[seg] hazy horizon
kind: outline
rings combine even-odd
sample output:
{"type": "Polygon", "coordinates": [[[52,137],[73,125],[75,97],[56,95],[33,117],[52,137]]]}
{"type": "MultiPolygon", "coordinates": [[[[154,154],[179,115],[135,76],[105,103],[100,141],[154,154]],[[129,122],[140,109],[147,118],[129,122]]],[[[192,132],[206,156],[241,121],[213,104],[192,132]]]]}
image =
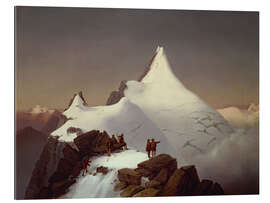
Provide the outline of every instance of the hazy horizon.
{"type": "Polygon", "coordinates": [[[111,92],[118,89],[121,80],[136,80],[143,73],[158,45],[163,46],[174,73],[185,86],[214,108],[218,108],[228,105],[246,105],[259,102],[259,12],[202,11],[117,9],[73,8],[27,7],[16,7],[15,37],[16,41],[16,95],[16,110],[21,111],[40,105],[55,109],[64,109],[74,94],[82,90],[85,98],[90,106],[104,105],[111,92]]]}

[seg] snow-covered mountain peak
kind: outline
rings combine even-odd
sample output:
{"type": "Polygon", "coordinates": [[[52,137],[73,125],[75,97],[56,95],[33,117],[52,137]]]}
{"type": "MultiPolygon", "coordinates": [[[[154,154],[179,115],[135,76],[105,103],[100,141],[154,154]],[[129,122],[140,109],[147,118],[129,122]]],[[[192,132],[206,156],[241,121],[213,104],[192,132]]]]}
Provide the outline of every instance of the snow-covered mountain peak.
{"type": "Polygon", "coordinates": [[[141,82],[146,83],[153,83],[169,88],[178,88],[178,87],[182,88],[184,87],[182,84],[174,74],[169,63],[165,52],[163,47],[158,47],[154,56],[151,62],[145,75],[142,79],[141,82]]]}
{"type": "Polygon", "coordinates": [[[76,94],[76,96],[74,98],[72,103],[70,107],[80,107],[84,106],[84,103],[82,99],[79,95],[80,94],[76,94]]]}

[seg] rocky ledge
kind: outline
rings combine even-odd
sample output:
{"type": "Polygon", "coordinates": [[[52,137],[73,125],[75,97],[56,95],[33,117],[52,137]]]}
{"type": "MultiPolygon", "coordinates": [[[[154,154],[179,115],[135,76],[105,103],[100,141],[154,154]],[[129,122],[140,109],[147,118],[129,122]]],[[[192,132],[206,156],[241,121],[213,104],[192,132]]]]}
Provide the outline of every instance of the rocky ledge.
{"type": "MultiPolygon", "coordinates": [[[[44,148],[39,160],[38,160],[36,164],[33,172],[30,181],[26,190],[25,199],[45,199],[56,198],[66,193],[69,187],[76,182],[76,177],[78,177],[82,169],[83,158],[86,156],[92,157],[106,153],[106,140],[110,137],[105,131],[101,132],[97,130],[92,130],[92,131],[82,134],[75,138],[72,143],[59,142],[56,138],[50,137],[47,143],[44,148]]],[[[108,171],[108,169],[104,167],[97,168],[97,173],[101,173],[106,174],[108,171]]],[[[114,151],[121,148],[125,144],[114,144],[111,151],[114,151]]]]}
{"type": "Polygon", "coordinates": [[[119,183],[115,186],[115,190],[121,191],[120,196],[123,197],[143,197],[166,196],[179,196],[202,195],[225,195],[221,185],[210,180],[200,180],[196,169],[193,165],[177,168],[177,163],[176,159],[166,154],[162,154],[138,164],[136,169],[130,169],[126,168],[118,170],[118,175],[119,183]],[[148,180],[143,183],[141,179],[148,180]]]}

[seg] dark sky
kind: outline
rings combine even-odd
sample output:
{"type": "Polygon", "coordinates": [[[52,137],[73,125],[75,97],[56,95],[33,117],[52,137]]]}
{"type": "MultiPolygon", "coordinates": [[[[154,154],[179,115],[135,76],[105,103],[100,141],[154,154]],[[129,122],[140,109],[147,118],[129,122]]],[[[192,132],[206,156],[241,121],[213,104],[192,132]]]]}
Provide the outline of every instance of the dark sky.
{"type": "Polygon", "coordinates": [[[25,110],[38,104],[52,108],[65,108],[75,92],[82,90],[89,105],[104,105],[111,91],[117,89],[121,80],[135,80],[142,74],[158,45],[163,46],[173,70],[182,83],[214,108],[232,104],[243,105],[253,102],[258,103],[259,73],[259,14],[255,12],[225,12],[166,10],[95,9],[87,8],[64,8],[16,7],[16,29],[15,33],[16,45],[16,98],[18,110],[25,110]]]}

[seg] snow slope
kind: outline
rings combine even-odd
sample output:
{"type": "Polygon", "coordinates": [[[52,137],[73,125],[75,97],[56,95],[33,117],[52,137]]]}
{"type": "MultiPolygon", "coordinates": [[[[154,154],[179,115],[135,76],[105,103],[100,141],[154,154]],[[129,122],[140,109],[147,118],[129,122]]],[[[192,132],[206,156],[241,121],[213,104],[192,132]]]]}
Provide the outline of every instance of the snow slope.
{"type": "Polygon", "coordinates": [[[140,108],[130,102],[127,98],[123,98],[116,104],[109,106],[104,106],[88,107],[84,105],[82,100],[80,96],[76,95],[70,107],[63,113],[69,120],[63,125],[51,134],[53,136],[58,136],[60,141],[71,142],[77,136],[75,133],[71,134],[66,131],[70,127],[80,128],[83,132],[87,132],[94,129],[103,131],[104,129],[110,135],[115,134],[115,135],[123,133],[125,136],[125,140],[129,147],[137,149],[141,151],[145,151],[146,139],[151,137],[162,142],[158,147],[158,153],[165,153],[176,154],[173,148],[169,146],[169,142],[162,132],[154,125],[152,121],[147,118],[140,108]]]}
{"type": "Polygon", "coordinates": [[[128,150],[118,153],[112,153],[111,157],[105,156],[95,157],[91,159],[90,167],[89,165],[88,170],[89,173],[85,176],[82,176],[82,172],[78,177],[75,184],[69,188],[69,192],[60,198],[95,198],[99,197],[103,198],[108,197],[120,197],[120,191],[116,192],[113,190],[114,186],[118,183],[117,171],[122,168],[136,168],[137,164],[148,159],[147,154],[133,150],[128,150]],[[108,167],[110,171],[105,175],[98,173],[96,175],[92,175],[96,172],[96,168],[100,166],[108,167]]]}
{"type": "Polygon", "coordinates": [[[129,81],[126,83],[127,87],[124,92],[124,95],[133,103],[140,107],[143,111],[165,135],[169,140],[171,145],[175,147],[179,153],[177,154],[187,160],[192,156],[206,151],[231,133],[232,129],[220,114],[203,102],[200,98],[184,87],[184,86],[176,77],[173,73],[170,66],[165,53],[162,47],[158,47],[156,54],[149,68],[148,73],[144,76],[140,82],[136,81],[129,81]]]}

